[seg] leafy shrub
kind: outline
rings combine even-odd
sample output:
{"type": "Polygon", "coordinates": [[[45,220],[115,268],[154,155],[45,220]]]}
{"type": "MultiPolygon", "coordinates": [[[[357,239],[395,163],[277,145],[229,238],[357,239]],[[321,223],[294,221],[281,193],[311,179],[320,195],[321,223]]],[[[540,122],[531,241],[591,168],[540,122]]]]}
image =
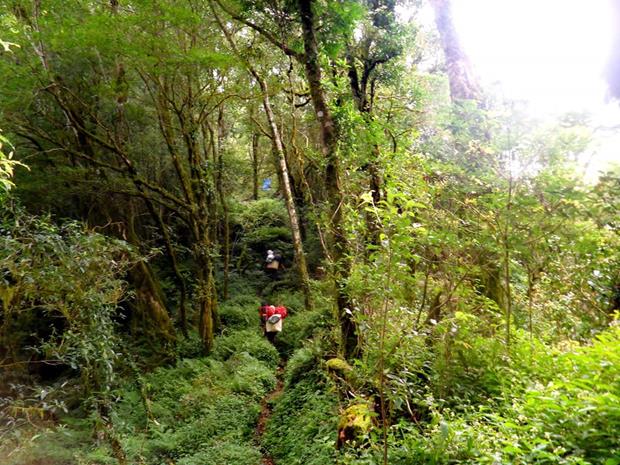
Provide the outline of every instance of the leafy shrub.
{"type": "Polygon", "coordinates": [[[208,446],[201,448],[200,452],[182,458],[176,462],[179,465],[260,465],[262,457],[260,452],[255,448],[244,444],[240,444],[223,440],[225,441],[213,441],[208,446]]]}
{"type": "MultiPolygon", "coordinates": [[[[288,465],[323,465],[334,463],[337,426],[338,421],[337,400],[331,391],[332,387],[327,377],[316,366],[311,369],[294,385],[290,384],[276,403],[268,423],[264,439],[265,444],[277,463],[284,463],[288,465]]],[[[302,357],[306,363],[309,359],[309,352],[305,351],[298,357],[297,370],[302,357]]],[[[293,379],[289,374],[288,379],[293,379]]]]}
{"type": "MultiPolygon", "coordinates": [[[[179,361],[173,368],[159,368],[144,378],[144,393],[149,399],[151,411],[154,418],[161,422],[173,421],[174,417],[190,415],[181,400],[187,395],[195,390],[193,380],[212,367],[205,360],[186,359],[179,361]]],[[[120,405],[130,410],[133,404],[124,398],[120,405]]],[[[138,392],[139,398],[143,396],[138,392]]]]}
{"type": "Polygon", "coordinates": [[[240,443],[249,441],[253,433],[253,427],[258,417],[260,410],[260,405],[248,403],[246,398],[232,394],[216,396],[210,404],[205,405],[199,415],[187,422],[179,424],[172,434],[166,432],[167,440],[159,442],[159,452],[168,457],[181,457],[192,454],[206,447],[216,438],[225,438],[230,441],[235,441],[240,443]]]}
{"type": "Polygon", "coordinates": [[[33,357],[23,351],[25,347],[33,348],[46,358],[61,362],[80,372],[84,390],[89,393],[95,390],[105,391],[112,383],[115,376],[114,368],[119,355],[118,350],[119,341],[114,320],[119,303],[125,294],[125,283],[121,278],[130,265],[131,249],[128,244],[87,230],[84,225],[72,221],[61,226],[53,224],[49,218],[38,218],[21,214],[17,217],[9,215],[0,231],[0,268],[2,272],[0,289],[6,312],[12,315],[5,326],[0,344],[10,352],[22,357],[33,357]]]}
{"type": "Polygon", "coordinates": [[[312,342],[308,342],[300,349],[298,349],[288,361],[284,377],[287,386],[291,386],[312,374],[321,374],[317,369],[321,366],[322,358],[322,354],[319,344],[312,342]]]}
{"type": "Polygon", "coordinates": [[[135,408],[145,402],[137,389],[126,391],[115,408],[116,417],[123,419],[124,426],[117,429],[122,434],[124,446],[130,460],[154,465],[172,460],[178,463],[193,463],[208,457],[216,463],[233,457],[243,463],[253,463],[260,454],[251,444],[260,411],[260,399],[276,385],[274,370],[247,353],[234,353],[224,361],[211,358],[199,360],[185,360],[178,362],[175,367],[161,368],[150,374],[144,376],[143,387],[148,398],[151,420],[145,418],[144,406],[135,408]],[[139,413],[133,417],[132,407],[139,413]],[[148,427],[145,434],[145,423],[148,427]]]}
{"type": "Polygon", "coordinates": [[[233,392],[248,395],[258,400],[275,388],[276,380],[273,370],[267,367],[254,358],[244,352],[240,354],[236,354],[227,360],[227,365],[232,375],[232,388],[233,392]]]}
{"type": "Polygon", "coordinates": [[[290,316],[286,318],[283,324],[283,330],[278,336],[276,340],[276,346],[283,355],[288,356],[301,347],[303,343],[313,336],[317,330],[327,325],[324,315],[317,311],[306,311],[302,309],[298,311],[291,310],[290,316]]]}
{"type": "MultiPolygon", "coordinates": [[[[620,423],[620,328],[613,328],[599,336],[592,345],[554,355],[551,349],[533,351],[529,348],[530,366],[515,364],[510,372],[507,368],[497,372],[501,396],[489,402],[452,410],[430,394],[425,400],[431,413],[429,421],[419,424],[403,420],[390,428],[390,465],[414,465],[419,463],[442,464],[542,464],[617,465],[620,454],[620,440],[617,433],[620,423]]],[[[339,463],[354,464],[368,463],[380,457],[381,438],[371,438],[371,448],[363,453],[344,452],[339,463]]],[[[517,357],[525,357],[524,345],[516,339],[512,354],[517,357]]],[[[539,344],[532,340],[534,348],[539,344]]]]}
{"type": "Polygon", "coordinates": [[[224,302],[223,306],[233,305],[234,306],[245,307],[249,307],[254,308],[260,306],[260,300],[256,296],[254,292],[242,292],[238,290],[233,294],[233,293],[230,294],[229,299],[224,302]]]}
{"type": "Polygon", "coordinates": [[[256,268],[247,270],[242,274],[235,272],[230,273],[229,278],[229,287],[228,291],[229,297],[223,304],[242,305],[244,306],[252,302],[250,306],[257,307],[260,302],[256,296],[264,287],[269,279],[262,268],[264,257],[258,254],[254,257],[256,268]]]}
{"type": "Polygon", "coordinates": [[[181,359],[188,358],[197,358],[204,354],[204,346],[203,342],[197,332],[193,331],[189,332],[187,337],[183,337],[178,339],[176,349],[177,357],[181,359]]]}
{"type": "Polygon", "coordinates": [[[296,314],[302,312],[304,309],[304,298],[302,292],[292,291],[284,289],[275,292],[269,297],[270,303],[273,303],[275,305],[284,305],[288,309],[291,314],[296,314]]]}
{"type": "Polygon", "coordinates": [[[238,204],[231,213],[231,221],[234,229],[240,238],[234,251],[239,257],[241,267],[246,268],[253,264],[255,268],[261,268],[264,260],[264,255],[268,249],[279,250],[285,258],[293,256],[289,223],[287,210],[282,200],[267,198],[238,204]]]}
{"type": "Polygon", "coordinates": [[[266,364],[273,369],[276,368],[279,362],[279,356],[277,350],[263,337],[256,331],[248,330],[235,332],[230,335],[217,338],[212,356],[218,360],[226,360],[236,353],[246,352],[250,355],[266,364]]]}
{"type": "Polygon", "coordinates": [[[503,337],[488,337],[484,332],[485,322],[480,318],[471,314],[457,311],[452,317],[444,319],[432,330],[435,340],[432,367],[429,371],[433,392],[437,398],[445,399],[448,406],[455,408],[463,408],[469,405],[482,404],[495,401],[500,401],[506,391],[510,391],[513,395],[524,388],[531,376],[531,351],[537,346],[529,337],[521,332],[513,332],[510,351],[506,348],[503,337]]]}
{"type": "Polygon", "coordinates": [[[526,456],[543,460],[551,456],[581,458],[593,464],[607,464],[613,458],[620,457],[620,377],[620,328],[614,328],[597,337],[592,345],[558,357],[555,369],[559,374],[554,381],[544,385],[538,384],[529,389],[517,413],[528,420],[521,425],[508,422],[512,431],[522,437],[518,446],[514,444],[508,455],[517,457],[526,456]]]}
{"type": "Polygon", "coordinates": [[[247,305],[243,306],[236,304],[227,302],[219,307],[219,315],[221,323],[226,330],[233,329],[249,329],[257,326],[259,322],[258,311],[259,303],[253,303],[253,305],[247,305]]]}
{"type": "Polygon", "coordinates": [[[91,442],[91,436],[86,424],[79,429],[43,430],[26,431],[22,430],[22,445],[12,444],[3,440],[0,450],[3,465],[18,465],[39,463],[44,464],[50,464],[67,465],[75,463],[76,456],[85,455],[91,442]],[[11,451],[10,446],[15,446],[11,451]]]}

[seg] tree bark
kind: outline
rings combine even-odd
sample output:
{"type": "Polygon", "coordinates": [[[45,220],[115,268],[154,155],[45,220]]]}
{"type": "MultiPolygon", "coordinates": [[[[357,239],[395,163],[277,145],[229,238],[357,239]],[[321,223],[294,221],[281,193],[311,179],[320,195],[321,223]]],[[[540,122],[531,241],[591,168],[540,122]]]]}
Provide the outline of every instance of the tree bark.
{"type": "Polygon", "coordinates": [[[131,327],[134,334],[138,333],[142,331],[149,342],[166,343],[175,342],[175,338],[173,326],[165,307],[163,295],[161,289],[157,283],[152,271],[145,261],[140,261],[133,268],[129,270],[129,276],[135,291],[135,299],[132,305],[131,327]]]}
{"type": "Polygon", "coordinates": [[[353,307],[346,292],[345,285],[348,272],[345,260],[347,245],[343,227],[342,208],[344,197],[341,187],[341,179],[338,155],[338,137],[335,122],[328,106],[322,80],[315,26],[314,12],[312,10],[313,0],[297,0],[302,29],[302,37],[304,45],[304,60],[305,73],[309,86],[310,94],[316,117],[320,125],[322,150],[326,160],[325,182],[329,199],[333,238],[332,251],[332,258],[334,265],[334,275],[336,290],[336,300],[340,323],[345,358],[355,357],[359,352],[359,346],[357,326],[353,316],[353,307]]]}
{"type": "Polygon", "coordinates": [[[259,155],[258,151],[259,145],[259,137],[260,137],[258,133],[252,133],[252,140],[251,153],[252,163],[253,195],[252,197],[254,201],[258,200],[259,184],[259,155]]]}
{"type": "Polygon", "coordinates": [[[274,149],[278,157],[279,167],[286,204],[290,222],[294,248],[304,296],[304,302],[306,309],[310,309],[311,305],[311,298],[310,281],[305,254],[303,248],[302,238],[297,211],[295,206],[282,139],[280,132],[275,120],[270,101],[267,86],[262,78],[259,82],[263,96],[263,104],[272,133],[274,149]]]}
{"type": "Polygon", "coordinates": [[[223,268],[224,274],[222,294],[224,300],[228,299],[229,276],[230,258],[230,236],[229,209],[224,190],[223,183],[223,148],[225,136],[224,119],[224,110],[222,105],[218,108],[217,131],[217,144],[213,145],[216,152],[215,156],[216,166],[216,187],[222,208],[223,218],[222,217],[223,225],[223,268]]]}
{"type": "Polygon", "coordinates": [[[448,75],[451,96],[453,101],[465,100],[470,99],[479,100],[481,93],[480,87],[475,76],[469,59],[462,47],[459,37],[453,22],[452,13],[452,5],[451,0],[430,0],[435,12],[435,21],[439,32],[441,44],[445,55],[447,76],[448,75]]]}

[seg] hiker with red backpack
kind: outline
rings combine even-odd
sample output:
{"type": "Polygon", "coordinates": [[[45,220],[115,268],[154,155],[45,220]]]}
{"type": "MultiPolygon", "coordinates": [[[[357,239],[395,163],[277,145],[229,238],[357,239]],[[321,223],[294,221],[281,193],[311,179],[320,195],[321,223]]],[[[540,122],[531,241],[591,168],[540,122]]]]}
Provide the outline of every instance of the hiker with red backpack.
{"type": "Polygon", "coordinates": [[[281,305],[278,306],[270,305],[264,302],[259,309],[259,313],[261,321],[261,325],[265,325],[263,327],[265,335],[270,342],[274,344],[277,333],[282,332],[283,321],[288,315],[287,309],[281,305]]]}

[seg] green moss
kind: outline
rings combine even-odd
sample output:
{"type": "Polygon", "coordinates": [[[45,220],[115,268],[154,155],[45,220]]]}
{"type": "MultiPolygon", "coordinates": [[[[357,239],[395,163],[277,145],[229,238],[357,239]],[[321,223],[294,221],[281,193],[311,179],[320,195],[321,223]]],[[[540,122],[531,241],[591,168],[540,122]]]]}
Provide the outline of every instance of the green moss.
{"type": "Polygon", "coordinates": [[[346,408],[340,418],[338,425],[339,430],[349,429],[353,433],[353,437],[367,433],[372,428],[372,419],[375,415],[368,403],[356,403],[346,408]]]}
{"type": "Polygon", "coordinates": [[[338,358],[332,358],[326,362],[327,369],[343,374],[353,369],[345,360],[338,358]]]}

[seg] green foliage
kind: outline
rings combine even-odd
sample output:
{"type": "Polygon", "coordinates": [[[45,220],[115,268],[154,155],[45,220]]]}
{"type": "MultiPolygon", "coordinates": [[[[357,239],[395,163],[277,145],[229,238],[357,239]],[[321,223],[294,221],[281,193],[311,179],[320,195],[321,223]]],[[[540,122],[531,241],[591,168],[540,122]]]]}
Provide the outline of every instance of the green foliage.
{"type": "Polygon", "coordinates": [[[231,213],[231,222],[240,239],[235,249],[236,253],[245,265],[244,267],[254,266],[262,269],[265,255],[268,249],[280,251],[285,259],[292,257],[293,253],[289,223],[288,214],[283,201],[277,199],[265,198],[254,201],[241,203],[236,206],[237,210],[231,213]]]}
{"type": "Polygon", "coordinates": [[[314,336],[319,334],[329,326],[329,320],[322,311],[306,311],[302,309],[297,311],[291,310],[288,317],[284,320],[283,327],[283,331],[277,336],[276,345],[279,351],[285,356],[290,356],[296,350],[300,348],[304,342],[314,336]]]}
{"type": "MultiPolygon", "coordinates": [[[[161,369],[146,377],[153,421],[149,423],[153,438],[144,437],[141,449],[145,447],[151,464],[159,457],[175,457],[188,463],[197,463],[205,457],[211,457],[217,463],[230,457],[236,457],[243,463],[255,463],[260,454],[256,449],[248,445],[253,433],[260,409],[259,400],[275,386],[275,377],[271,368],[247,354],[239,353],[224,362],[213,360],[187,360],[170,369],[161,369]]],[[[134,424],[126,431],[127,445],[131,446],[131,437],[141,430],[141,425],[134,424]]],[[[122,410],[132,408],[131,391],[124,397],[122,410]]],[[[138,454],[140,449],[134,449],[131,453],[138,454]]]]}
{"type": "Polygon", "coordinates": [[[239,329],[246,329],[248,330],[256,327],[259,323],[258,311],[259,305],[258,299],[253,298],[250,305],[244,305],[233,303],[236,301],[228,301],[219,306],[218,313],[221,323],[226,330],[239,329]]]}
{"type": "Polygon", "coordinates": [[[182,337],[177,340],[176,349],[177,356],[179,359],[190,358],[197,358],[204,354],[204,346],[202,341],[200,337],[197,332],[193,331],[189,332],[187,337],[182,337]]]}
{"type": "Polygon", "coordinates": [[[284,463],[292,465],[324,465],[335,461],[336,428],[338,417],[336,399],[332,392],[333,387],[312,353],[310,349],[299,349],[291,359],[286,371],[287,387],[282,396],[278,398],[268,423],[264,439],[265,445],[277,463],[284,463]]]}
{"type": "Polygon", "coordinates": [[[318,374],[322,373],[317,369],[321,366],[322,358],[322,349],[315,341],[306,343],[302,348],[295,351],[288,361],[285,373],[286,386],[293,386],[303,379],[308,377],[312,374],[318,374]]]}
{"type": "Polygon", "coordinates": [[[0,335],[1,344],[24,357],[22,346],[34,345],[44,358],[68,365],[79,371],[85,391],[109,389],[114,376],[114,368],[119,352],[114,320],[118,305],[125,294],[125,282],[121,279],[130,262],[132,251],[126,243],[91,232],[78,223],[67,223],[61,226],[54,225],[50,219],[32,217],[20,213],[7,216],[0,238],[0,267],[3,271],[0,293],[6,322],[0,335]]]}
{"type": "MultiPolygon", "coordinates": [[[[155,465],[170,460],[180,463],[218,463],[224,465],[229,463],[260,464],[261,452],[251,444],[260,409],[260,400],[275,387],[276,381],[273,368],[246,353],[240,352],[223,361],[213,359],[181,360],[173,367],[158,369],[117,393],[118,401],[114,408],[114,415],[117,431],[129,460],[155,465]]],[[[110,452],[104,452],[100,463],[105,463],[104,456],[110,457],[110,452]]]]}
{"type": "MultiPolygon", "coordinates": [[[[35,429],[31,431],[23,430],[21,440],[31,447],[17,447],[12,450],[7,450],[8,443],[4,441],[0,450],[5,465],[22,465],[28,463],[44,463],[63,464],[76,463],[77,458],[84,455],[91,441],[90,433],[86,424],[82,423],[77,429],[65,428],[54,431],[53,429],[35,429]]],[[[93,462],[97,464],[106,462],[93,462]]]]}
{"type": "Polygon", "coordinates": [[[275,388],[275,381],[273,369],[260,362],[243,352],[228,359],[227,364],[230,370],[235,372],[231,382],[233,392],[250,396],[255,399],[259,399],[275,388]]]}
{"type": "MultiPolygon", "coordinates": [[[[485,371],[494,370],[494,376],[480,372],[481,379],[472,384],[467,373],[457,374],[467,370],[467,365],[456,369],[453,378],[445,381],[449,386],[458,386],[449,397],[465,395],[465,399],[476,399],[476,405],[456,405],[457,410],[447,407],[444,400],[428,395],[423,399],[431,415],[424,423],[409,422],[404,418],[392,424],[389,435],[389,463],[401,465],[421,463],[444,464],[546,463],[551,464],[610,464],[619,455],[620,444],[616,433],[619,421],[618,350],[620,343],[620,331],[616,327],[598,336],[592,346],[565,348],[561,351],[540,345],[534,345],[524,337],[515,344],[512,367],[492,367],[493,357],[488,360],[485,371]],[[486,400],[467,392],[479,389],[496,394],[486,400]]],[[[356,464],[379,459],[381,452],[381,440],[371,435],[368,450],[356,453],[346,450],[341,454],[339,463],[356,464]]],[[[484,347],[472,345],[470,359],[479,361],[488,356],[484,347]]]]}
{"type": "Polygon", "coordinates": [[[289,316],[284,321],[283,326],[283,330],[278,336],[276,340],[276,346],[281,354],[286,357],[291,356],[295,350],[299,349],[305,341],[322,332],[325,328],[329,327],[331,315],[328,306],[325,302],[320,302],[320,297],[312,310],[306,310],[304,307],[303,295],[299,292],[293,292],[286,290],[273,292],[267,300],[275,305],[283,305],[287,308],[289,316]]]}
{"type": "MultiPolygon", "coordinates": [[[[167,231],[194,299],[202,297],[193,277],[206,256],[213,259],[219,286],[226,209],[230,214],[231,276],[229,299],[218,308],[222,333],[209,360],[181,360],[174,366],[147,371],[119,390],[116,366],[121,357],[116,325],[123,322],[117,308],[128,294],[122,278],[132,254],[125,244],[88,231],[74,222],[60,227],[45,219],[17,218],[3,228],[0,249],[1,341],[3,352],[21,361],[49,358],[81,376],[84,389],[106,397],[114,429],[133,464],[259,463],[261,454],[251,444],[261,396],[275,386],[273,371],[282,356],[291,356],[285,376],[287,389],[276,405],[265,441],[281,464],[345,464],[380,463],[383,438],[374,428],[364,428],[363,447],[334,451],[339,402],[346,407],[354,399],[384,400],[391,463],[585,463],[611,465],[618,454],[617,356],[617,336],[613,329],[588,348],[575,349],[605,329],[617,301],[619,253],[617,173],[608,173],[594,188],[581,182],[575,159],[587,149],[593,131],[575,115],[548,126],[518,115],[512,104],[470,102],[448,109],[440,75],[421,76],[416,66],[434,45],[396,20],[394,1],[361,2],[354,0],[313,2],[320,65],[335,70],[322,82],[337,128],[335,158],[326,157],[306,93],[309,83],[302,66],[274,51],[273,37],[300,53],[304,50],[296,2],[233,2],[230,6],[258,26],[252,31],[216,7],[242,53],[264,75],[286,145],[291,180],[316,265],[333,265],[322,249],[333,249],[334,204],[342,216],[345,239],[342,286],[357,327],[362,356],[348,365],[336,363],[332,285],[325,280],[317,308],[305,312],[300,294],[281,290],[295,283],[289,278],[269,283],[261,273],[266,249],[280,249],[289,270],[292,254],[288,214],[278,196],[248,202],[251,171],[274,177],[268,138],[262,136],[254,166],[248,163],[247,148],[264,129],[264,114],[256,106],[256,89],[238,66],[207,2],[136,1],[118,3],[69,0],[65,2],[9,2],[0,13],[0,87],[1,127],[20,135],[19,154],[37,167],[18,182],[18,193],[27,205],[100,224],[147,247],[162,247],[167,231]],[[257,294],[290,308],[275,349],[258,333],[257,294]],[[337,195],[325,184],[335,166],[341,169],[337,195]],[[317,219],[322,229],[320,238],[312,227],[317,219]]],[[[77,440],[61,444],[78,451],[79,463],[113,463],[113,452],[104,440],[91,449],[77,440]]],[[[51,416],[63,410],[52,395],[30,392],[15,405],[51,416]]],[[[11,188],[12,148],[0,135],[0,192],[11,188]]],[[[197,357],[203,349],[197,334],[191,333],[176,346],[179,359],[197,357]]],[[[70,460],[51,446],[32,460],[70,460]]],[[[101,427],[101,418],[94,416],[78,428],[101,427]]],[[[363,417],[369,427],[373,405],[363,417]]],[[[172,279],[167,290],[177,293],[172,279]]]]}
{"type": "MultiPolygon", "coordinates": [[[[16,166],[26,166],[12,158],[14,153],[12,150],[8,152],[6,151],[6,147],[12,148],[9,142],[2,134],[0,129],[0,200],[14,185],[12,181],[14,170],[16,166]]],[[[0,46],[4,46],[6,48],[8,43],[0,41],[0,46]]]]}
{"type": "Polygon", "coordinates": [[[237,331],[229,335],[225,335],[218,338],[215,345],[212,356],[218,360],[226,360],[238,353],[246,353],[267,364],[268,367],[274,368],[278,365],[280,358],[277,351],[258,331],[258,322],[256,330],[249,330],[237,331]]]}
{"type": "Polygon", "coordinates": [[[571,458],[576,464],[580,458],[584,463],[605,464],[615,457],[620,457],[620,441],[617,434],[620,421],[620,331],[617,327],[598,336],[592,345],[558,356],[553,367],[554,375],[553,380],[545,385],[535,384],[530,386],[517,410],[519,418],[528,419],[515,424],[508,420],[503,421],[506,431],[520,438],[517,443],[505,442],[504,452],[507,458],[528,457],[533,460],[557,460],[561,457],[571,458]]]}
{"type": "Polygon", "coordinates": [[[206,464],[219,465],[228,465],[232,464],[239,465],[260,465],[262,462],[262,455],[257,449],[247,445],[243,445],[222,441],[213,441],[212,444],[202,448],[200,452],[187,457],[181,458],[177,463],[180,465],[202,465],[206,464]]]}

